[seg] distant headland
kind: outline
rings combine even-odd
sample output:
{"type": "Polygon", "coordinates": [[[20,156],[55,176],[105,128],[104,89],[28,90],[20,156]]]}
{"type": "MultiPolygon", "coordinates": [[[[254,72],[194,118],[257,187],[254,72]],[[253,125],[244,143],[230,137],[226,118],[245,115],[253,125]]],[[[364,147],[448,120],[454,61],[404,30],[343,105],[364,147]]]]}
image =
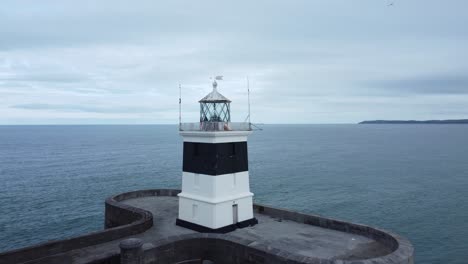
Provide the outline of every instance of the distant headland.
{"type": "Polygon", "coordinates": [[[456,119],[452,120],[402,120],[376,120],[364,121],[357,123],[360,124],[468,124],[468,119],[456,119]]]}

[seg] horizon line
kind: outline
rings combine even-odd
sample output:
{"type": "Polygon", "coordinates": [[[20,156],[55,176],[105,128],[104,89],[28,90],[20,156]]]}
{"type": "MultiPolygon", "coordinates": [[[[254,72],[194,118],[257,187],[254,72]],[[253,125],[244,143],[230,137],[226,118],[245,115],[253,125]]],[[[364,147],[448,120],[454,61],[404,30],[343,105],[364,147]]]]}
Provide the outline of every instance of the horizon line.
{"type": "MultiPolygon", "coordinates": [[[[88,126],[86,125],[93,126],[105,126],[120,125],[124,126],[139,125],[172,125],[176,126],[180,124],[177,123],[141,123],[137,124],[127,123],[108,123],[110,124],[102,123],[82,123],[84,124],[76,123],[67,123],[61,124],[55,123],[37,124],[31,123],[33,124],[0,124],[0,126],[82,126],[88,126]]],[[[357,123],[358,122],[354,123],[348,122],[350,123],[253,123],[251,124],[260,125],[328,125],[349,124],[359,124],[357,123]]]]}

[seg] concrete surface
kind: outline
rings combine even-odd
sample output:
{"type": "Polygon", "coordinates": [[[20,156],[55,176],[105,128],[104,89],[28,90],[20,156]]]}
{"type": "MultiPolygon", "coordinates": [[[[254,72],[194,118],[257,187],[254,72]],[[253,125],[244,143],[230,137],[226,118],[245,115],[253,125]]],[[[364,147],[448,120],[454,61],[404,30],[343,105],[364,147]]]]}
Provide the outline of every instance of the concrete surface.
{"type": "MultiPolygon", "coordinates": [[[[254,226],[236,230],[230,233],[230,235],[255,241],[258,243],[262,243],[294,253],[305,256],[322,258],[327,259],[363,259],[376,257],[388,254],[392,251],[382,244],[367,237],[352,234],[299,223],[287,220],[282,220],[265,215],[256,213],[255,216],[260,223],[254,226]]],[[[152,240],[169,236],[195,233],[195,231],[189,230],[175,225],[175,220],[177,216],[178,204],[177,197],[173,197],[156,196],[154,197],[143,197],[124,201],[122,203],[150,211],[153,215],[154,219],[154,226],[139,237],[148,242],[152,240]]]]}
{"type": "Polygon", "coordinates": [[[36,249],[44,251],[41,257],[31,258],[28,264],[99,263],[119,263],[120,255],[119,243],[126,238],[132,237],[141,239],[144,243],[145,257],[149,263],[176,263],[193,257],[206,258],[222,263],[288,263],[341,264],[414,263],[413,257],[414,251],[410,242],[404,238],[393,233],[366,226],[258,204],[254,204],[254,214],[260,223],[254,226],[236,230],[227,234],[203,234],[175,225],[176,218],[178,214],[178,190],[152,189],[124,193],[106,199],[106,225],[107,229],[71,239],[73,241],[58,241],[21,250],[0,257],[0,263],[22,263],[26,261],[10,261],[16,257],[27,256],[36,249]],[[68,249],[70,242],[74,248],[68,249]]]}

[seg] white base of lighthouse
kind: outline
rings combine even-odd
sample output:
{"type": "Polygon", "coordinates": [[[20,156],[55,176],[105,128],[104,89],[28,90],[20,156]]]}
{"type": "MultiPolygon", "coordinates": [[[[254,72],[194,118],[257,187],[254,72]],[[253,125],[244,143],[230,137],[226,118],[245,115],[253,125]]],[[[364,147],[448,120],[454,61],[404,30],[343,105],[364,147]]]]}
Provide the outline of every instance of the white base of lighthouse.
{"type": "Polygon", "coordinates": [[[211,229],[216,230],[228,226],[244,222],[253,218],[252,201],[253,194],[249,190],[249,177],[248,172],[244,172],[215,176],[183,172],[183,192],[179,194],[179,219],[185,221],[211,229]]]}
{"type": "Polygon", "coordinates": [[[247,136],[251,131],[231,131],[229,132],[183,132],[179,133],[184,137],[184,169],[182,177],[182,191],[179,195],[179,214],[176,224],[181,226],[202,232],[217,232],[222,233],[229,232],[237,228],[255,225],[257,221],[253,214],[253,195],[250,191],[249,184],[249,176],[247,158],[247,136]]]}
{"type": "Polygon", "coordinates": [[[228,232],[233,230],[245,223],[245,226],[251,225],[251,222],[253,218],[252,209],[248,210],[247,208],[252,208],[252,196],[236,198],[234,201],[229,200],[217,203],[211,203],[201,200],[183,197],[179,197],[179,208],[180,212],[178,220],[180,225],[181,220],[192,224],[187,227],[203,232],[228,232]]]}

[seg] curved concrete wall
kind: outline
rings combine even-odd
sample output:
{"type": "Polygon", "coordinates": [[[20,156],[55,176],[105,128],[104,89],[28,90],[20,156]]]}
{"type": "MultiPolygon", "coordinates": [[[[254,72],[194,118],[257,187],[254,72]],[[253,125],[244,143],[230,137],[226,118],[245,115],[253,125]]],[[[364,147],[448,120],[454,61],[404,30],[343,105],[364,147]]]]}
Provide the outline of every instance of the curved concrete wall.
{"type": "MultiPolygon", "coordinates": [[[[359,260],[331,260],[305,257],[291,254],[283,250],[256,243],[252,241],[235,237],[228,234],[204,234],[200,233],[187,235],[169,237],[165,239],[146,246],[144,256],[145,263],[176,263],[194,259],[207,259],[219,263],[308,263],[363,264],[377,264],[381,263],[408,264],[414,263],[413,256],[413,248],[410,242],[404,238],[395,234],[375,228],[328,218],[291,211],[258,204],[254,204],[254,211],[274,217],[335,230],[369,237],[380,242],[392,250],[390,254],[376,258],[359,260]]],[[[122,197],[134,198],[148,196],[153,196],[151,191],[145,190],[123,195],[122,197]]],[[[94,263],[120,263],[113,262],[108,258],[103,259],[96,259],[94,263]]],[[[117,255],[112,257],[116,259],[117,255]]]]}
{"type": "MultiPolygon", "coordinates": [[[[144,229],[136,233],[140,233],[148,229],[153,225],[152,218],[152,214],[148,211],[120,203],[120,201],[141,197],[156,196],[176,196],[181,190],[165,189],[153,189],[149,190],[142,190],[124,193],[106,199],[105,204],[105,228],[112,228],[132,223],[133,226],[136,225],[136,221],[140,219],[145,220],[144,229]]],[[[131,228],[134,230],[137,228],[131,228]]]]}
{"type": "MultiPolygon", "coordinates": [[[[274,217],[322,227],[369,237],[378,241],[392,249],[392,253],[377,258],[351,261],[341,260],[330,260],[309,258],[290,254],[285,251],[243,239],[224,234],[208,234],[200,233],[188,235],[170,237],[146,246],[144,258],[146,263],[175,263],[193,258],[208,259],[216,262],[227,263],[311,263],[360,264],[377,264],[381,263],[410,264],[414,263],[413,256],[413,247],[408,240],[395,234],[367,226],[276,208],[263,205],[255,204],[253,209],[258,213],[274,217]]],[[[66,254],[59,254],[67,251],[98,244],[143,232],[153,225],[153,218],[150,212],[120,203],[123,200],[140,197],[157,196],[175,196],[181,191],[177,190],[157,189],[130,192],[117,195],[106,199],[105,225],[107,229],[74,238],[46,243],[0,254],[0,264],[7,263],[19,263],[44,258],[33,263],[50,263],[55,258],[51,255],[62,256],[54,263],[66,263],[67,258],[66,254]]],[[[89,263],[120,263],[118,255],[113,254],[102,258],[97,257],[89,263]]]]}
{"type": "Polygon", "coordinates": [[[0,253],[0,264],[22,263],[27,261],[36,260],[76,249],[99,244],[113,240],[141,233],[152,227],[153,223],[153,217],[151,213],[147,211],[120,203],[123,200],[144,196],[156,196],[160,195],[167,196],[175,196],[181,191],[175,190],[170,190],[160,189],[158,190],[145,190],[120,194],[106,199],[105,204],[105,230],[94,232],[80,236],[62,240],[52,241],[11,251],[0,253]]]}
{"type": "MultiPolygon", "coordinates": [[[[280,264],[302,264],[306,263],[315,264],[387,264],[391,263],[396,264],[410,264],[414,263],[412,257],[412,249],[407,256],[402,252],[396,253],[396,251],[389,255],[377,258],[362,260],[337,260],[313,258],[291,254],[282,250],[248,240],[226,234],[204,234],[198,233],[188,235],[174,236],[157,242],[150,245],[146,244],[143,256],[144,263],[158,264],[173,263],[186,263],[190,260],[209,260],[215,263],[236,264],[250,264],[257,263],[280,264]]],[[[95,262],[98,263],[106,263],[104,262],[95,262]]]]}
{"type": "MultiPolygon", "coordinates": [[[[344,260],[336,260],[336,262],[330,262],[330,263],[355,264],[367,264],[390,263],[402,263],[409,264],[414,263],[413,257],[414,253],[413,245],[405,238],[393,233],[372,227],[323,217],[315,215],[311,215],[292,211],[285,209],[281,209],[258,204],[254,204],[254,210],[258,213],[265,214],[273,217],[321,227],[368,237],[373,239],[383,244],[392,250],[390,254],[376,258],[361,260],[354,260],[350,261],[344,260]]],[[[328,263],[324,260],[311,263],[328,263]]]]}
{"type": "MultiPolygon", "coordinates": [[[[410,264],[414,263],[413,257],[414,251],[410,242],[403,237],[383,230],[363,225],[351,223],[333,219],[291,211],[258,204],[254,204],[254,212],[274,217],[320,227],[369,237],[383,244],[392,250],[390,254],[376,258],[359,260],[330,260],[305,257],[291,254],[283,250],[260,244],[247,240],[224,234],[205,234],[201,233],[170,237],[145,248],[145,263],[176,263],[191,259],[208,259],[218,263],[304,263],[369,264],[389,263],[402,264],[410,264]]],[[[152,196],[151,191],[134,192],[130,198],[152,196]]],[[[175,196],[171,192],[170,196],[175,196]]]]}

